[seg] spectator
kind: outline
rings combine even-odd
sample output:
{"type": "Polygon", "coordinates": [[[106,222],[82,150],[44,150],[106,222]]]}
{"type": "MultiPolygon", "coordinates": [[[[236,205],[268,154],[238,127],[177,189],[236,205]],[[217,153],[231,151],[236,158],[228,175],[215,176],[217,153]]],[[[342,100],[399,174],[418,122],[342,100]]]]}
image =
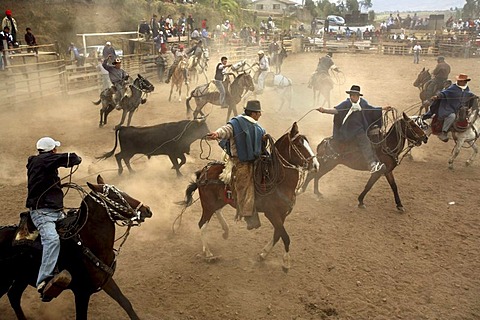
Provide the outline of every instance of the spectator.
{"type": "Polygon", "coordinates": [[[102,91],[111,87],[112,85],[109,77],[109,73],[102,65],[102,58],[98,58],[97,70],[100,74],[102,81],[102,91]]]}
{"type": "Polygon", "coordinates": [[[10,33],[13,39],[12,41],[12,45],[18,46],[17,39],[17,24],[16,20],[12,17],[12,13],[11,10],[6,10],[5,14],[6,14],[2,21],[2,30],[6,27],[8,27],[10,31],[10,33]]]}
{"type": "Polygon", "coordinates": [[[151,35],[151,31],[150,26],[147,22],[146,20],[142,20],[140,24],[138,29],[138,33],[143,36],[146,40],[149,40],[151,35]]]}
{"type": "Polygon", "coordinates": [[[207,28],[203,29],[201,33],[201,39],[204,43],[206,48],[209,45],[210,37],[208,30],[208,26],[207,28]]]}
{"type": "Polygon", "coordinates": [[[200,33],[196,27],[191,34],[190,38],[193,40],[200,40],[201,35],[200,34],[200,33]]]}
{"type": "Polygon", "coordinates": [[[7,48],[2,48],[5,49],[12,49],[13,47],[13,37],[10,33],[10,28],[7,26],[6,26],[2,29],[4,30],[0,32],[0,40],[2,41],[2,45],[3,45],[3,41],[4,39],[7,43],[7,48]]]}
{"type": "Polygon", "coordinates": [[[259,61],[258,63],[259,67],[259,71],[260,73],[258,77],[257,88],[256,87],[257,94],[261,94],[263,91],[265,84],[265,79],[269,71],[269,62],[266,56],[265,55],[263,50],[259,50],[258,53],[259,61]]]}
{"type": "MultiPolygon", "coordinates": [[[[26,29],[26,33],[24,37],[25,39],[25,43],[29,46],[37,46],[36,39],[32,32],[31,33],[31,28],[27,27],[26,29]]],[[[32,48],[28,48],[27,51],[28,52],[32,52],[32,51],[38,54],[38,49],[36,48],[30,49],[32,48]]]]}
{"type": "Polygon", "coordinates": [[[299,32],[305,32],[306,31],[304,25],[304,23],[301,23],[298,29],[299,32]]]}
{"type": "Polygon", "coordinates": [[[157,20],[158,16],[155,14],[154,14],[151,19],[150,22],[150,27],[152,31],[152,34],[154,38],[157,36],[158,36],[160,29],[160,25],[158,21],[157,20]]]}
{"type": "Polygon", "coordinates": [[[414,58],[414,64],[418,64],[419,63],[419,59],[421,51],[422,51],[422,47],[416,42],[414,42],[413,50],[414,58]]]}
{"type": "Polygon", "coordinates": [[[117,57],[116,54],[115,50],[111,44],[111,42],[107,41],[103,49],[102,55],[103,57],[103,59],[109,59],[108,62],[109,63],[113,63],[117,57]]]}
{"type": "Polygon", "coordinates": [[[76,66],[83,66],[85,61],[85,57],[80,55],[78,50],[74,43],[70,43],[70,45],[67,51],[68,55],[69,53],[71,57],[71,60],[76,62],[76,66]]]}
{"type": "Polygon", "coordinates": [[[194,21],[194,20],[191,14],[189,14],[187,20],[186,20],[188,28],[188,31],[190,31],[194,29],[193,27],[194,21]]]}
{"type": "Polygon", "coordinates": [[[206,29],[207,27],[207,20],[206,18],[202,20],[201,23],[201,29],[206,29]]]}

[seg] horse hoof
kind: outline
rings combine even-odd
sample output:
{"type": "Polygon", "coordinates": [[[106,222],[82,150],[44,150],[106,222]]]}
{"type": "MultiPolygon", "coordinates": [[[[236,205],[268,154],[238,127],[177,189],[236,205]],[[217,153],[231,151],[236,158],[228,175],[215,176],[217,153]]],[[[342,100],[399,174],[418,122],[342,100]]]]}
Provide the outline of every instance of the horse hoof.
{"type": "Polygon", "coordinates": [[[284,273],[288,273],[290,268],[288,267],[282,266],[282,270],[284,273]]]}
{"type": "Polygon", "coordinates": [[[258,262],[262,262],[265,261],[266,257],[266,254],[262,253],[260,253],[259,255],[258,253],[257,260],[258,262]]]}
{"type": "Polygon", "coordinates": [[[222,238],[225,240],[227,240],[229,237],[229,233],[227,232],[225,232],[222,234],[222,238]]]}
{"type": "Polygon", "coordinates": [[[400,212],[405,212],[405,208],[402,206],[397,206],[397,210],[400,212]]]}
{"type": "Polygon", "coordinates": [[[472,164],[468,161],[466,161],[465,166],[468,167],[472,164]]]}
{"type": "Polygon", "coordinates": [[[362,209],[366,209],[366,208],[365,204],[361,203],[363,204],[358,204],[358,208],[362,209]]]}

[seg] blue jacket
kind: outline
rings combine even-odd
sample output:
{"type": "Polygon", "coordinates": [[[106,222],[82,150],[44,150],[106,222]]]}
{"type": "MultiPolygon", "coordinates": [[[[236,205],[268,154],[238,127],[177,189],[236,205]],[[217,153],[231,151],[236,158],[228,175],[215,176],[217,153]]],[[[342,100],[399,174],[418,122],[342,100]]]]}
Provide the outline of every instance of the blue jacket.
{"type": "Polygon", "coordinates": [[[363,111],[352,112],[344,124],[342,124],[344,119],[352,105],[351,101],[348,98],[334,108],[338,110],[338,114],[334,116],[333,136],[334,140],[347,142],[352,140],[359,134],[366,133],[368,127],[374,123],[381,127],[382,125],[382,111],[381,107],[374,107],[369,105],[367,101],[362,98],[361,97],[359,103],[363,111]]]}
{"type": "MultiPolygon", "coordinates": [[[[234,139],[239,160],[243,162],[248,161],[253,161],[261,155],[263,143],[263,137],[266,132],[258,123],[253,123],[249,121],[242,116],[238,116],[231,119],[228,123],[233,126],[234,139]]],[[[231,157],[229,142],[228,140],[221,144],[222,146],[226,145],[227,151],[231,157]]]]}
{"type": "Polygon", "coordinates": [[[453,113],[457,113],[461,106],[469,106],[471,99],[475,96],[470,90],[468,86],[464,91],[458,86],[456,84],[452,84],[451,86],[446,89],[442,90],[439,94],[439,99],[433,103],[430,110],[425,114],[430,117],[434,114],[437,114],[438,119],[444,119],[448,116],[453,113]]]}

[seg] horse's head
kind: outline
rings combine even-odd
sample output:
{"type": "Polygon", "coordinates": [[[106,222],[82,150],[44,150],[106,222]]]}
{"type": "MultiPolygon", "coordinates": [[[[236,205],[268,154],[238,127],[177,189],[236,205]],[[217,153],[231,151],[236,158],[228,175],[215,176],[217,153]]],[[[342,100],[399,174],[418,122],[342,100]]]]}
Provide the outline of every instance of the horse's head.
{"type": "Polygon", "coordinates": [[[123,225],[138,225],[146,219],[152,217],[152,213],[149,207],[144,205],[142,202],[135,199],[112,185],[105,184],[103,178],[99,175],[97,178],[97,184],[92,184],[87,182],[88,187],[93,191],[90,195],[95,201],[104,207],[109,215],[110,219],[123,225]]]}
{"type": "Polygon", "coordinates": [[[423,68],[418,75],[416,79],[412,85],[418,88],[422,87],[424,84],[430,80],[431,80],[431,75],[428,69],[423,68]]]}
{"type": "Polygon", "coordinates": [[[252,76],[248,73],[242,73],[237,77],[238,81],[242,81],[241,82],[242,87],[244,87],[246,91],[254,91],[255,89],[255,88],[252,76]]]}
{"type": "Polygon", "coordinates": [[[277,149],[284,159],[288,161],[291,164],[298,167],[302,167],[306,169],[314,168],[315,170],[319,170],[319,163],[306,137],[299,133],[298,126],[296,122],[294,122],[290,131],[282,136],[275,144],[277,149]]]}
{"type": "Polygon", "coordinates": [[[150,82],[145,78],[139,74],[137,75],[137,79],[134,81],[138,82],[138,85],[137,85],[140,90],[145,93],[149,93],[154,91],[154,87],[152,83],[150,82]]]}
{"type": "Polygon", "coordinates": [[[405,134],[408,141],[416,146],[420,146],[422,143],[427,143],[428,139],[427,133],[425,132],[428,128],[428,126],[420,117],[416,118],[411,118],[405,113],[403,113],[402,130],[405,134]]]}

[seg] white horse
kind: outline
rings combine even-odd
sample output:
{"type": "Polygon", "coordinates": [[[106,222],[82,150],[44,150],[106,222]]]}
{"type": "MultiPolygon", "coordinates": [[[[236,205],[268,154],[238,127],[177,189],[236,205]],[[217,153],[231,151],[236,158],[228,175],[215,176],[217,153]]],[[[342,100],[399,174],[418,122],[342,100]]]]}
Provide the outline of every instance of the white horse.
{"type": "Polygon", "coordinates": [[[455,146],[452,151],[452,155],[448,161],[449,165],[449,169],[454,169],[454,161],[459,154],[462,148],[472,148],[473,151],[470,157],[465,164],[466,166],[470,166],[476,158],[478,151],[478,147],[476,144],[477,139],[479,138],[480,130],[480,123],[479,110],[477,106],[469,117],[469,125],[464,132],[452,132],[452,136],[455,143],[455,146]]]}
{"type": "Polygon", "coordinates": [[[209,51],[208,48],[204,48],[201,57],[197,59],[195,56],[191,56],[188,61],[188,68],[191,79],[197,83],[198,83],[199,74],[203,74],[205,78],[206,84],[209,81],[206,72],[208,68],[209,55],[209,51]]]}

